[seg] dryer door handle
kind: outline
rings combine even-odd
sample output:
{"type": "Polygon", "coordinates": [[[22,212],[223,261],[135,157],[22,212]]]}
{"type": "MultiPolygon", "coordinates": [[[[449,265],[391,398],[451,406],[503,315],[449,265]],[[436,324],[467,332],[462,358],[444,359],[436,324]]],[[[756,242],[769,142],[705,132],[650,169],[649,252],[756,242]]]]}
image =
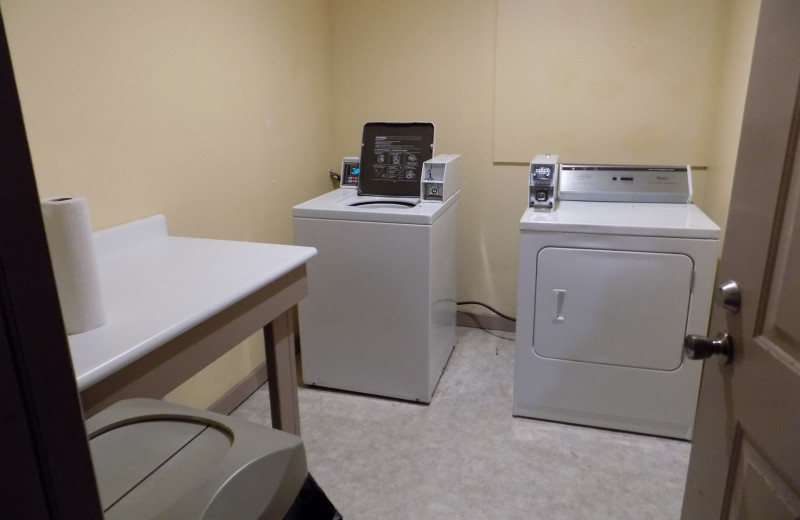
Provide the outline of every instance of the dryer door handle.
{"type": "Polygon", "coordinates": [[[567,291],[563,289],[552,289],[555,297],[555,315],[553,321],[559,323],[565,322],[566,318],[564,314],[564,304],[565,298],[567,291]]]}

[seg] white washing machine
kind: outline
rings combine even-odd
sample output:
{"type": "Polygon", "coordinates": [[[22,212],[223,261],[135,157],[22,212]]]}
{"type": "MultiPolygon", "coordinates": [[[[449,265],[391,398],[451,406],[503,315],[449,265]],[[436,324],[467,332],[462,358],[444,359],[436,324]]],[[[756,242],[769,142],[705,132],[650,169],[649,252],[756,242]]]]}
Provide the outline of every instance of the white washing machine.
{"type": "Polygon", "coordinates": [[[687,439],[691,439],[703,363],[685,359],[682,352],[684,334],[706,335],[718,252],[719,227],[691,202],[691,168],[626,167],[594,165],[559,165],[558,200],[553,210],[527,209],[520,221],[520,245],[513,415],[687,439]]]}
{"type": "MultiPolygon", "coordinates": [[[[460,155],[440,155],[422,164],[422,179],[417,179],[417,197],[393,197],[361,195],[354,189],[341,188],[293,207],[295,244],[315,247],[319,253],[308,264],[309,295],[299,304],[302,372],[306,384],[429,403],[455,344],[457,249],[457,216],[460,193],[460,155]]],[[[362,152],[359,187],[370,173],[362,152]]]]}

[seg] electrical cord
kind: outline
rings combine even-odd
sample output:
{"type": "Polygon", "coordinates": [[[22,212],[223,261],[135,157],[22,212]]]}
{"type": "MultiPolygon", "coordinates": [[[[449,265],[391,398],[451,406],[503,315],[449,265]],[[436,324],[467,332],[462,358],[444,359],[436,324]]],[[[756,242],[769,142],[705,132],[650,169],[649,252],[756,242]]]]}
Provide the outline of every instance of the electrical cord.
{"type": "Polygon", "coordinates": [[[512,322],[516,322],[516,318],[505,314],[486,304],[481,302],[475,301],[462,301],[455,304],[460,305],[478,305],[484,307],[489,310],[501,317],[512,322]]]}

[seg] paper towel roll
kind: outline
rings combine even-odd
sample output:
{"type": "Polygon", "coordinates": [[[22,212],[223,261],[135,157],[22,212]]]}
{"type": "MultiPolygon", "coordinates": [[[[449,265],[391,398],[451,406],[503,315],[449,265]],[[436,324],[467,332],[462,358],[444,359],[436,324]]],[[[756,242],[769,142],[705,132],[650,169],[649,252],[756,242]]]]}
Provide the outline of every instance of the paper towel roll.
{"type": "Polygon", "coordinates": [[[57,197],[43,200],[41,204],[46,234],[55,276],[60,305],[67,334],[75,334],[85,332],[100,326],[106,322],[106,316],[102,301],[97,264],[92,237],[92,231],[87,200],[83,197],[57,197]]]}

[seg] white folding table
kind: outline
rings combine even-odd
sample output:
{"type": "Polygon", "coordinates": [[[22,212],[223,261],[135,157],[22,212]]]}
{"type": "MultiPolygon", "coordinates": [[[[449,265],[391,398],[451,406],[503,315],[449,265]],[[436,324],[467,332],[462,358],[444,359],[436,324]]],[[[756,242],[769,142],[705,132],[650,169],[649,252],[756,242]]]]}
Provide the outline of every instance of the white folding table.
{"type": "Polygon", "coordinates": [[[305,263],[317,253],[314,248],[283,245],[168,236],[165,216],[156,215],[94,233],[102,296],[108,320],[105,325],[90,331],[69,336],[70,349],[85,416],[89,417],[116,401],[131,397],[161,398],[204,367],[260,329],[264,332],[273,427],[296,434],[300,433],[295,362],[293,308],[308,293],[305,263]]]}

